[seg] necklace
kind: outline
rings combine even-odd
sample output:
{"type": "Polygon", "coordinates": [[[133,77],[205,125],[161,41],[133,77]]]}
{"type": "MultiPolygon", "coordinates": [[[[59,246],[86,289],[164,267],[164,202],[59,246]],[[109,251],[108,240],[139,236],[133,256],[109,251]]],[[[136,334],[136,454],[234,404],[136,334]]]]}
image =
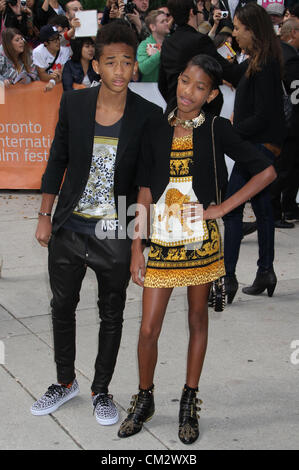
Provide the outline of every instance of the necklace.
{"type": "Polygon", "coordinates": [[[178,118],[175,114],[178,108],[176,107],[168,116],[168,120],[169,124],[173,127],[175,127],[179,125],[185,129],[197,128],[198,127],[204,123],[205,119],[205,115],[203,111],[196,117],[190,120],[185,120],[178,118]]]}

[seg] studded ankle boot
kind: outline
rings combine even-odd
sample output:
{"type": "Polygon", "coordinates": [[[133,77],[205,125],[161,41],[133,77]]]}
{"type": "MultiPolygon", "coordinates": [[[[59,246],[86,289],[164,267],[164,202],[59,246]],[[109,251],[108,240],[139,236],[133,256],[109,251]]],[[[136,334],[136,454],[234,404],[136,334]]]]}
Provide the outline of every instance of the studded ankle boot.
{"type": "Polygon", "coordinates": [[[203,402],[196,397],[197,389],[192,389],[186,385],[183,390],[181,399],[180,403],[179,420],[179,431],[178,435],[180,440],[185,444],[191,444],[196,441],[199,435],[198,417],[197,411],[202,410],[197,406],[203,402]]]}
{"type": "Polygon", "coordinates": [[[121,425],[118,434],[119,437],[124,438],[134,435],[141,431],[144,422],[149,421],[152,417],[155,411],[154,398],[153,394],[154,392],[154,384],[149,389],[145,390],[141,389],[138,394],[132,396],[131,406],[128,410],[128,415],[121,425]]]}

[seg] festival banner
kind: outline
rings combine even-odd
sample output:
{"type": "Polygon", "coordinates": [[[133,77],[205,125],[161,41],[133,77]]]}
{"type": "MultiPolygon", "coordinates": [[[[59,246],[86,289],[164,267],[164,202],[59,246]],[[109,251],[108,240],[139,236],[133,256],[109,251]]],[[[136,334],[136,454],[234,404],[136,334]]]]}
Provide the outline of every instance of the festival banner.
{"type": "Polygon", "coordinates": [[[4,104],[0,104],[0,189],[39,189],[41,184],[41,178],[47,163],[50,147],[53,139],[58,116],[60,101],[62,93],[62,85],[57,85],[50,91],[44,92],[45,83],[38,81],[27,85],[17,84],[4,89],[4,104]]]}

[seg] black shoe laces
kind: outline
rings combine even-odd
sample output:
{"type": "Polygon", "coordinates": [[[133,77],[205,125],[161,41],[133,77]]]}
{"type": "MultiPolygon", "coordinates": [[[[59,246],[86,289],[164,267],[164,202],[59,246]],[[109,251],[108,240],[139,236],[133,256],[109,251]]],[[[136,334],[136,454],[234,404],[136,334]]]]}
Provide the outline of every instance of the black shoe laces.
{"type": "Polygon", "coordinates": [[[113,396],[112,395],[104,394],[98,394],[94,400],[93,404],[94,408],[93,410],[93,414],[95,413],[95,409],[99,403],[101,407],[105,407],[109,408],[111,405],[111,401],[113,398],[113,396]]]}
{"type": "Polygon", "coordinates": [[[46,393],[45,394],[46,397],[51,397],[59,395],[63,395],[66,387],[61,386],[63,385],[56,384],[52,384],[48,389],[46,393]]]}

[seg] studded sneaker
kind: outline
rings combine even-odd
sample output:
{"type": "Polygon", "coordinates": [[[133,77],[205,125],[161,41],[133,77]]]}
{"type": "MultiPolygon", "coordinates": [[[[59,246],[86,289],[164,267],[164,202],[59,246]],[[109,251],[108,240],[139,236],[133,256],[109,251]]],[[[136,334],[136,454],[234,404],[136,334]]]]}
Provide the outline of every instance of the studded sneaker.
{"type": "Polygon", "coordinates": [[[60,406],[69,400],[75,397],[79,392],[79,388],[78,383],[75,378],[74,381],[70,384],[68,386],[60,384],[52,384],[48,389],[44,395],[31,406],[31,413],[34,415],[46,415],[52,413],[57,410],[60,406]]]}
{"type": "Polygon", "coordinates": [[[149,421],[152,417],[154,413],[155,409],[154,398],[153,394],[154,390],[154,384],[149,389],[145,390],[140,389],[139,393],[132,396],[131,407],[128,411],[128,415],[126,419],[122,423],[118,432],[118,437],[125,438],[136,434],[141,431],[144,422],[149,421]]]}
{"type": "Polygon", "coordinates": [[[97,422],[102,425],[111,425],[117,423],[119,416],[117,408],[113,400],[113,396],[109,394],[104,393],[100,393],[92,396],[93,405],[94,407],[94,412],[97,422]]]}

